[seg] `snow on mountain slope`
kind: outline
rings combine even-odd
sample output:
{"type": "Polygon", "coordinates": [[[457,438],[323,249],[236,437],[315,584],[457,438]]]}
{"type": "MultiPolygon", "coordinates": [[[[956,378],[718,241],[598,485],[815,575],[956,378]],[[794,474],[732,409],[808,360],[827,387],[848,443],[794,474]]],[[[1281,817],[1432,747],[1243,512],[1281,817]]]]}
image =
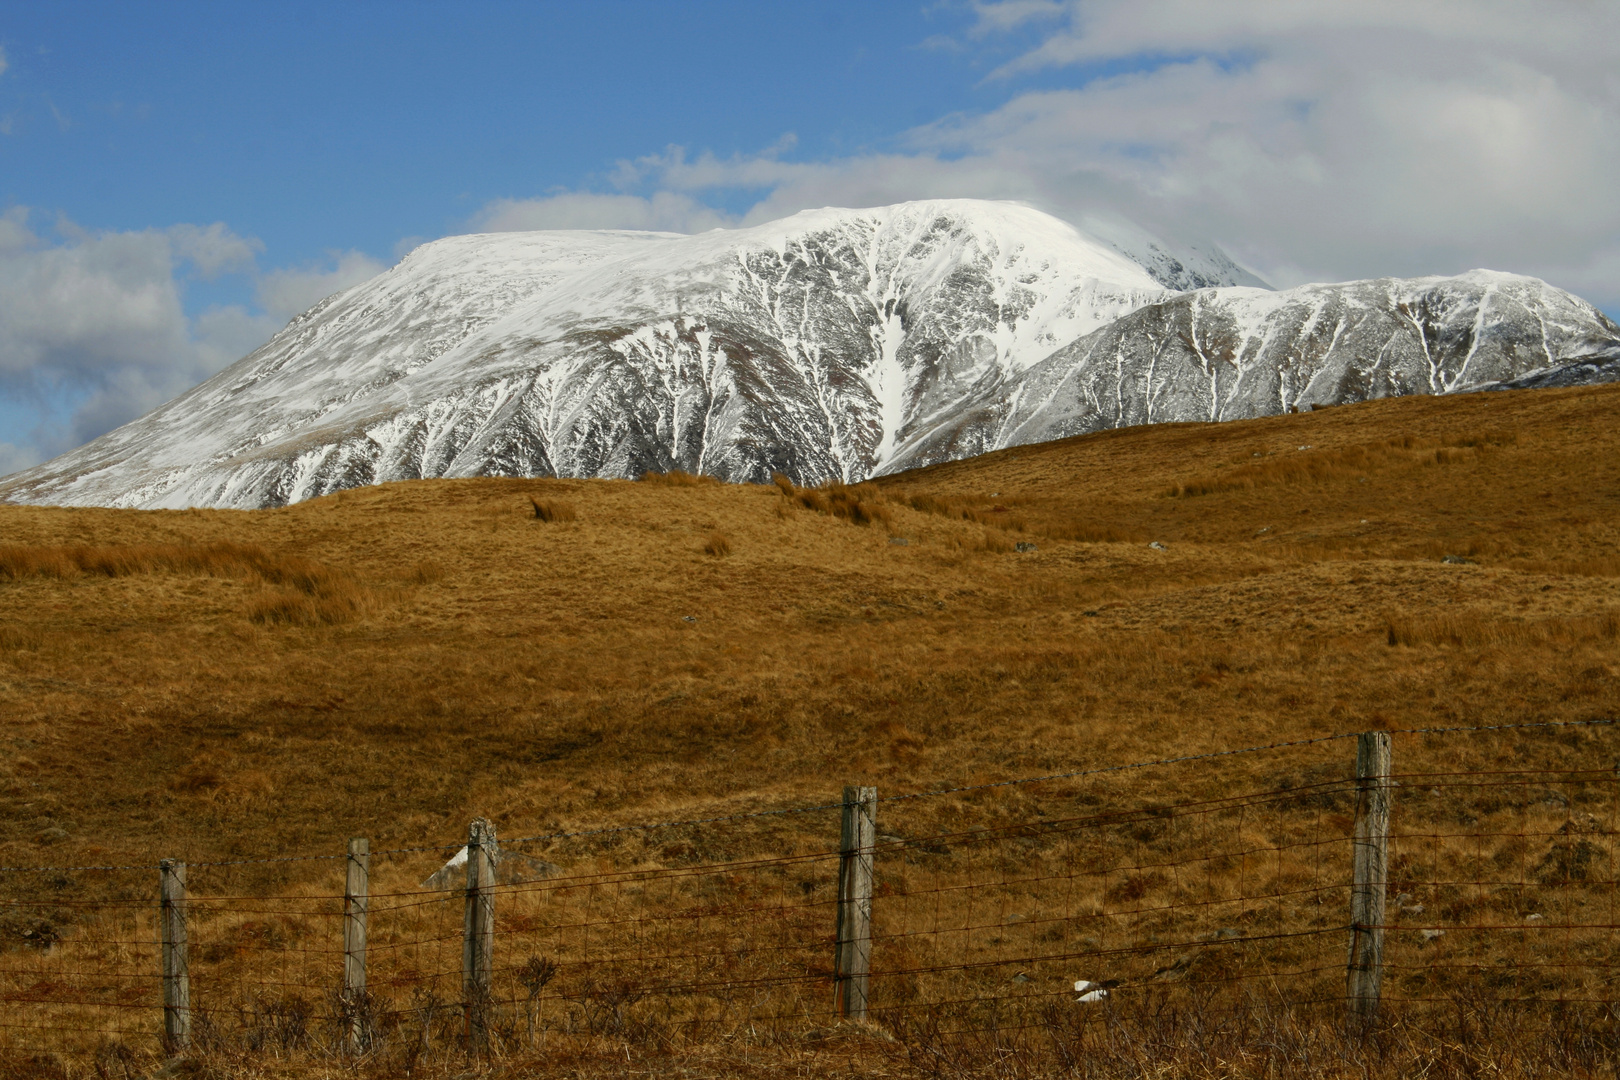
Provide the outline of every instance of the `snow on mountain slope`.
{"type": "Polygon", "coordinates": [[[915,435],[885,465],[891,471],[1092,431],[1154,422],[1238,419],[1402,394],[1439,394],[1475,389],[1620,348],[1620,328],[1590,305],[1535,278],[1478,270],[1457,276],[1369,280],[1272,292],[1246,288],[1201,289],[1153,303],[1075,341],[1019,376],[978,387],[970,399],[915,426],[915,435]]]}
{"type": "Polygon", "coordinates": [[[281,505],[348,487],[397,479],[488,475],[629,477],[678,467],[735,481],[857,479],[997,448],[1104,428],[1159,421],[1228,419],[1394,394],[1449,392],[1502,382],[1620,347],[1620,329],[1589,305],[1538,280],[1480,270],[1456,277],[1314,285],[1277,293],[1243,286],[1168,292],[1162,281],[1242,274],[1225,256],[1137,252],[1149,269],[1120,252],[1141,247],[1142,237],[1118,226],[1103,240],[1019,204],[944,199],[868,210],[813,210],[754,228],[696,234],[569,232],[459,236],[425,245],[383,275],[316,305],[256,352],[155,412],[64,456],[0,481],[0,500],[145,507],[281,505]]]}
{"type": "Polygon", "coordinates": [[[1614,341],[1594,352],[1567,358],[1554,366],[1541,368],[1513,378],[1490,382],[1477,388],[1483,390],[1537,389],[1592,385],[1620,381],[1620,341],[1614,341]]]}
{"type": "Polygon", "coordinates": [[[920,416],[946,407],[983,379],[1014,377],[1069,341],[1167,294],[1139,265],[1056,219],[1016,204],[946,200],[866,210],[815,210],[751,229],[698,234],[548,233],[465,236],[424,245],[391,271],[316,306],[257,352],[157,411],[58,459],[0,482],[0,497],[15,501],[160,507],[279,505],[359,484],[429,476],[510,475],[633,476],[649,469],[687,468],[736,480],[765,480],[777,469],[802,480],[857,479],[880,469],[920,416]]]}
{"type": "Polygon", "coordinates": [[[1172,245],[1129,221],[1114,216],[1088,215],[1079,222],[1085,232],[1102,240],[1141,266],[1165,288],[1180,290],[1225,286],[1244,286],[1270,289],[1270,284],[1236,263],[1217,246],[1197,240],[1172,245]]]}

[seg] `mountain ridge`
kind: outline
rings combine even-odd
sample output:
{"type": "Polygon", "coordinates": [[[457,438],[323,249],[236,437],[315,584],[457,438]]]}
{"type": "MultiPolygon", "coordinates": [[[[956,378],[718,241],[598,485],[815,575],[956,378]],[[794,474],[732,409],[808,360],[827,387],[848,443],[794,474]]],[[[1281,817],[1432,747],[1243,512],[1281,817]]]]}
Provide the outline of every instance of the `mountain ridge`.
{"type": "Polygon", "coordinates": [[[779,470],[799,482],[853,481],[969,453],[1132,422],[1260,415],[1306,404],[1412,392],[1447,392],[1524,375],[1620,343],[1620,329],[1586,303],[1534,279],[1477,271],[1451,278],[1385,279],[1266,292],[1230,260],[1167,254],[1151,268],[1122,253],[1147,234],[1091,234],[1021,204],[942,199],[861,210],[817,209],[748,229],[704,233],[566,232],[467,235],[426,243],[379,277],[323,300],[242,361],[143,418],[52,461],[0,481],[0,500],[155,507],[280,505],[381,480],[484,475],[631,476],[677,468],[740,481],[763,481],[779,470]],[[1226,275],[1233,283],[1185,291],[1163,286],[1177,275],[1226,275]]]}

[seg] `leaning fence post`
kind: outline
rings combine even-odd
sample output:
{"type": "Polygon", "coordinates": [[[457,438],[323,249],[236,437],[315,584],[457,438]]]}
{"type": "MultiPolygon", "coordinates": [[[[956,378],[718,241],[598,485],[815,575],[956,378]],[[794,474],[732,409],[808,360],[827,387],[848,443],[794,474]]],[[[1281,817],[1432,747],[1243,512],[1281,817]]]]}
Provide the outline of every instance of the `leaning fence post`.
{"type": "Polygon", "coordinates": [[[160,863],[160,961],[163,992],[164,1032],[166,1047],[173,1052],[183,1052],[189,1046],[191,1027],[188,944],[186,913],[186,863],[163,859],[160,863]]]}
{"type": "Polygon", "coordinates": [[[1369,732],[1358,735],[1356,762],[1356,809],[1352,847],[1352,882],[1349,957],[1347,979],[1348,1001],[1352,1017],[1364,1021],[1376,1015],[1380,999],[1388,861],[1388,847],[1391,801],[1391,740],[1388,732],[1369,732]]]}
{"type": "Polygon", "coordinates": [[[488,1043],[488,1015],[493,954],[495,851],[496,839],[494,826],[487,820],[480,818],[470,822],[467,847],[467,877],[464,925],[463,994],[469,1044],[473,1050],[484,1050],[488,1043]]]}
{"type": "Polygon", "coordinates": [[[343,933],[344,957],[344,1001],[350,1022],[349,1041],[352,1052],[363,1051],[367,1034],[364,1028],[366,989],[366,959],[369,897],[369,840],[364,838],[350,838],[347,849],[343,933]]]}
{"type": "Polygon", "coordinates": [[[871,942],[871,922],[874,874],[875,819],[877,804],[876,787],[850,787],[844,789],[842,812],[835,965],[835,1010],[849,1019],[865,1020],[867,1013],[871,942]]]}

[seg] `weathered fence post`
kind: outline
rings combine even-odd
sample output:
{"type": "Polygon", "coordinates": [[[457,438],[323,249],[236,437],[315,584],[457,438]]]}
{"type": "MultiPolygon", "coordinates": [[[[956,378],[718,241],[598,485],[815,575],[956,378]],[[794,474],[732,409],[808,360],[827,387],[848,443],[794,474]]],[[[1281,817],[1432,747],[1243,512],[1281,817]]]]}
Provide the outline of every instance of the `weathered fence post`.
{"type": "Polygon", "coordinates": [[[182,1052],[189,1047],[191,1028],[188,943],[186,914],[186,863],[163,859],[160,863],[160,960],[163,991],[164,1035],[166,1048],[172,1052],[182,1052]]]}
{"type": "Polygon", "coordinates": [[[480,818],[470,822],[467,849],[467,878],[464,926],[463,995],[470,1049],[480,1051],[487,1049],[493,948],[495,865],[494,857],[496,841],[495,828],[488,820],[480,818]]]}
{"type": "Polygon", "coordinates": [[[344,957],[344,1004],[349,1020],[349,1043],[352,1052],[358,1053],[364,1050],[368,1034],[364,1028],[367,987],[366,964],[369,894],[369,840],[364,838],[350,838],[347,849],[343,933],[344,957]]]}
{"type": "Polygon", "coordinates": [[[1352,846],[1352,881],[1347,989],[1351,1018],[1363,1021],[1371,1019],[1378,1010],[1381,986],[1388,862],[1388,846],[1392,790],[1390,779],[1392,760],[1390,735],[1386,732],[1369,732],[1358,735],[1356,762],[1356,808],[1352,846]]]}
{"type": "Polygon", "coordinates": [[[877,805],[876,787],[845,787],[843,797],[837,917],[837,942],[835,958],[835,1010],[849,1019],[865,1020],[867,1013],[871,942],[871,925],[874,871],[875,821],[877,805]]]}

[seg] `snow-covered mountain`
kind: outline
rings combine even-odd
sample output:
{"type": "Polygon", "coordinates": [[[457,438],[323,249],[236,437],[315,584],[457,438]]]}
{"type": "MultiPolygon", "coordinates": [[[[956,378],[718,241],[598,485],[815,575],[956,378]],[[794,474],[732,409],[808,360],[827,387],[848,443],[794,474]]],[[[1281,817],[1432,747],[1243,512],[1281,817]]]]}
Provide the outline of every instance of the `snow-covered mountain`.
{"type": "Polygon", "coordinates": [[[1442,392],[1525,374],[1620,342],[1620,330],[1584,302],[1532,279],[1478,272],[1457,278],[1361,282],[1270,293],[1218,251],[1177,249],[1117,225],[1096,236],[1017,204],[948,200],[871,209],[811,211],[755,228],[690,235],[619,232],[549,232],[460,236],[423,245],[386,273],[317,304],[253,354],[151,414],[55,460],[0,481],[0,500],[151,507],[279,505],[362,484],[418,477],[497,475],[631,476],[673,468],[756,482],[779,470],[803,482],[864,477],[993,448],[1119,424],[1258,415],[1296,405],[1411,392],[1442,392]],[[1168,287],[1209,281],[1224,286],[1182,293],[1168,287]]]}
{"type": "Polygon", "coordinates": [[[1039,364],[1009,379],[979,386],[952,411],[917,421],[911,437],[886,464],[891,471],[1097,430],[1157,422],[1231,420],[1397,395],[1600,381],[1602,365],[1567,363],[1577,357],[1591,359],[1620,350],[1620,328],[1590,305],[1537,279],[1477,269],[1454,277],[1368,280],[1271,292],[1252,288],[1213,288],[1181,293],[1144,307],[1063,347],[1039,364]]]}

